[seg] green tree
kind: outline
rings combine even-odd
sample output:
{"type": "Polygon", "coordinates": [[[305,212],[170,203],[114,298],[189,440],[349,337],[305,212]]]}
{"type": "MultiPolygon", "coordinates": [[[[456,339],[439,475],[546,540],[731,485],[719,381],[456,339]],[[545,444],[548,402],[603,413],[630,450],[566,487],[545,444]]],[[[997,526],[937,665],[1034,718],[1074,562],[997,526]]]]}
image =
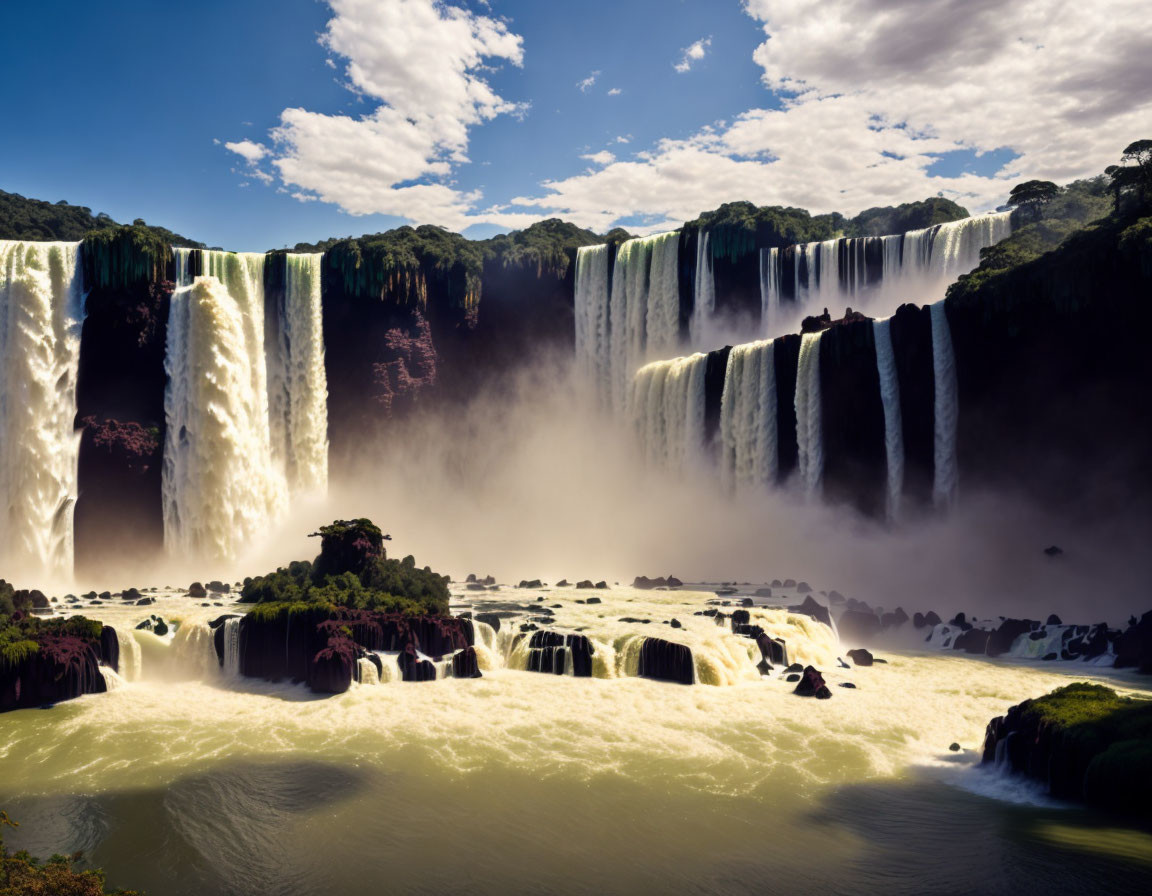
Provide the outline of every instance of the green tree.
{"type": "Polygon", "coordinates": [[[1008,200],[1008,204],[1016,206],[1024,210],[1034,220],[1039,218],[1045,206],[1060,195],[1062,189],[1053,182],[1040,180],[1030,180],[1016,185],[1011,191],[1008,200]]]}

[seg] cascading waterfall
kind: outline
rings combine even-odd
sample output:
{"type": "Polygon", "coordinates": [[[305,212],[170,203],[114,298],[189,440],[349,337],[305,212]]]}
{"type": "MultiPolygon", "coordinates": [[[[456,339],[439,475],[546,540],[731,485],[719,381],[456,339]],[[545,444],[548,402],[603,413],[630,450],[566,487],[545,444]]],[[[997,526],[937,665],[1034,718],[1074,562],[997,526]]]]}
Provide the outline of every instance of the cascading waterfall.
{"type": "Polygon", "coordinates": [[[239,678],[241,673],[240,664],[241,657],[240,642],[240,629],[241,619],[234,617],[224,621],[224,635],[223,642],[224,646],[223,669],[225,676],[232,678],[239,678]]]}
{"type": "Polygon", "coordinates": [[[934,467],[933,500],[936,507],[949,508],[955,503],[958,487],[958,468],[956,454],[958,426],[958,389],[953,348],[945,304],[943,300],[930,306],[934,381],[934,467]]]}
{"type": "Polygon", "coordinates": [[[697,353],[692,356],[647,364],[636,373],[630,403],[642,449],[653,463],[675,470],[685,469],[702,457],[704,442],[704,382],[707,360],[706,354],[697,353]]]}
{"type": "Polygon", "coordinates": [[[269,417],[273,457],[284,470],[291,493],[321,493],[327,488],[328,470],[327,408],[327,384],[324,360],[321,296],[321,253],[286,255],[286,282],[275,341],[266,346],[269,417]]]}
{"type": "Polygon", "coordinates": [[[885,429],[885,443],[887,467],[887,518],[894,522],[899,519],[904,476],[904,459],[903,428],[898,377],[891,335],[891,318],[873,321],[873,329],[885,429]]]}
{"type": "Polygon", "coordinates": [[[774,344],[770,339],[732,347],[728,358],[721,403],[720,422],[721,446],[720,469],[722,482],[728,492],[747,487],[768,487],[776,482],[778,471],[777,403],[774,344]]]}
{"type": "Polygon", "coordinates": [[[1005,212],[962,219],[903,234],[882,237],[846,238],[797,245],[783,249],[761,249],[760,270],[762,333],[775,336],[780,327],[794,325],[797,316],[821,313],[826,306],[834,315],[849,306],[875,316],[891,314],[904,301],[932,302],[941,297],[948,283],[979,265],[979,251],[1011,235],[1011,212],[1005,212]],[[785,316],[781,311],[790,306],[794,313],[785,316]]]}
{"type": "Polygon", "coordinates": [[[609,354],[609,245],[603,244],[578,248],[576,264],[575,329],[576,357],[582,373],[588,381],[595,383],[597,394],[605,399],[611,393],[611,362],[609,354]]]}
{"type": "Polygon", "coordinates": [[[690,336],[693,346],[700,346],[704,339],[706,325],[715,312],[716,297],[710,236],[707,231],[702,231],[698,237],[693,309],[690,327],[690,336]]]}
{"type": "Polygon", "coordinates": [[[0,241],[0,437],[3,443],[0,459],[0,555],[8,569],[31,575],[71,577],[73,566],[73,514],[78,491],[79,434],[74,430],[80,339],[84,315],[78,243],[0,241]]]}
{"type": "MultiPolygon", "coordinates": [[[[624,242],[617,250],[610,297],[606,354],[612,405],[619,412],[625,412],[632,376],[647,356],[671,353],[678,346],[680,337],[678,260],[680,235],[678,231],[624,242]]],[[[578,306],[577,317],[589,318],[590,313],[578,306]]],[[[590,298],[591,290],[578,290],[578,295],[590,298]]],[[[593,357],[602,357],[598,351],[593,357]]]]}
{"type": "Polygon", "coordinates": [[[178,286],[172,297],[168,325],[165,365],[168,381],[165,396],[166,430],[162,493],[166,546],[171,553],[211,561],[231,561],[242,546],[281,517],[287,506],[287,486],[284,471],[273,462],[264,347],[263,254],[202,251],[204,275],[189,282],[188,250],[176,249],[178,286]]]}
{"type": "Polygon", "coordinates": [[[810,497],[818,495],[822,481],[824,461],[823,452],[822,408],[820,382],[820,338],[822,333],[803,334],[799,356],[795,401],[797,425],[798,465],[800,477],[805,493],[810,497]]]}
{"type": "Polygon", "coordinates": [[[142,650],[132,630],[126,630],[119,627],[115,629],[119,648],[119,675],[122,680],[128,682],[138,681],[142,678],[143,664],[142,650]]]}

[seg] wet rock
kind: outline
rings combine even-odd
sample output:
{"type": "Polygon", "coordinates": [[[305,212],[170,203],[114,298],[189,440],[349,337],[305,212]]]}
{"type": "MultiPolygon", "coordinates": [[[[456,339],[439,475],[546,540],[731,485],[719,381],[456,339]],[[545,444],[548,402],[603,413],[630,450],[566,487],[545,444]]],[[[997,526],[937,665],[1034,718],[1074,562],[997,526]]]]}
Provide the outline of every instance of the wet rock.
{"type": "Polygon", "coordinates": [[[203,584],[194,581],[188,588],[188,595],[193,598],[203,598],[207,596],[207,592],[203,584]]]}
{"type": "Polygon", "coordinates": [[[730,618],[734,626],[738,624],[746,624],[750,622],[750,613],[745,609],[738,609],[733,611],[730,618]]]}
{"type": "Polygon", "coordinates": [[[596,586],[589,580],[580,580],[576,585],[576,589],[592,589],[596,586]]]}
{"type": "Polygon", "coordinates": [[[609,587],[606,581],[601,581],[596,583],[595,588],[601,590],[607,590],[609,587]]]}
{"type": "Polygon", "coordinates": [[[477,582],[472,582],[465,585],[466,590],[473,591],[487,591],[487,586],[477,582]]]}
{"type": "Polygon", "coordinates": [[[420,659],[413,644],[408,644],[398,657],[398,662],[403,682],[427,682],[436,680],[436,667],[432,662],[420,659]]]}
{"type": "Polygon", "coordinates": [[[155,597],[149,596],[136,601],[135,606],[146,606],[151,605],[155,603],[155,597]]]}
{"type": "Polygon", "coordinates": [[[795,580],[791,579],[786,579],[783,583],[783,588],[790,589],[795,588],[797,584],[795,580]]]}
{"type": "Polygon", "coordinates": [[[477,583],[477,578],[476,574],[471,573],[466,576],[465,583],[469,584],[473,583],[477,583]]]}
{"type": "Polygon", "coordinates": [[[799,682],[801,677],[800,674],[792,673],[794,674],[788,674],[785,679],[788,682],[799,682]]]}
{"type": "Polygon", "coordinates": [[[827,699],[832,695],[821,673],[812,666],[807,666],[800,675],[798,683],[793,693],[799,696],[808,697],[815,697],[819,699],[827,699]]]}
{"type": "Polygon", "coordinates": [[[881,625],[882,629],[886,630],[900,627],[909,621],[909,617],[903,609],[899,607],[894,611],[881,615],[881,625]]]}
{"type": "Polygon", "coordinates": [[[695,683],[694,662],[692,652],[687,646],[655,638],[646,638],[641,648],[639,663],[639,676],[688,685],[695,683]]]}
{"type": "Polygon", "coordinates": [[[821,604],[810,595],[808,595],[801,604],[788,607],[788,612],[809,616],[823,623],[831,628],[832,624],[831,617],[827,607],[821,604]]]}
{"type": "Polygon", "coordinates": [[[1059,659],[1059,655],[1055,652],[1051,652],[1042,656],[1042,660],[1047,661],[1053,661],[1059,659]]]}
{"type": "Polygon", "coordinates": [[[1033,628],[1033,624],[1031,620],[1005,619],[995,631],[990,634],[986,647],[986,654],[990,657],[1000,656],[1009,652],[1016,639],[1021,635],[1031,632],[1033,628]]]}
{"type": "Polygon", "coordinates": [[[803,671],[804,667],[800,664],[794,662],[787,666],[788,667],[784,670],[789,673],[798,673],[803,671]]]}
{"type": "Polygon", "coordinates": [[[529,642],[527,671],[561,675],[567,671],[569,659],[574,677],[592,677],[594,648],[591,642],[586,636],[548,631],[539,631],[533,634],[529,642]]]}
{"type": "Polygon", "coordinates": [[[850,689],[855,689],[858,687],[854,683],[850,682],[841,682],[839,685],[840,687],[850,689]]]}
{"type": "Polygon", "coordinates": [[[482,674],[478,664],[475,648],[471,646],[454,654],[452,658],[452,670],[454,678],[481,678],[482,674]]]}
{"type": "Polygon", "coordinates": [[[769,584],[773,588],[778,588],[782,587],[782,583],[779,579],[775,579],[769,584]]]}
{"type": "Polygon", "coordinates": [[[570,587],[570,583],[565,579],[561,579],[560,581],[556,583],[556,587],[570,587]]]}
{"type": "Polygon", "coordinates": [[[484,623],[490,626],[494,631],[499,632],[501,623],[501,618],[499,615],[490,613],[479,613],[474,616],[475,621],[484,623]]]}
{"type": "Polygon", "coordinates": [[[962,650],[970,654],[982,655],[986,653],[991,632],[971,627],[956,638],[952,648],[962,650]]]}
{"type": "Polygon", "coordinates": [[[936,625],[940,625],[942,621],[938,614],[934,611],[930,611],[924,615],[924,619],[927,626],[935,627],[936,625]]]}
{"type": "Polygon", "coordinates": [[[213,580],[206,585],[206,590],[215,594],[221,594],[230,593],[231,589],[231,585],[215,580],[213,580]]]}
{"type": "Polygon", "coordinates": [[[670,575],[666,577],[667,586],[670,588],[678,588],[683,586],[683,582],[675,576],[670,575]]]}
{"type": "Polygon", "coordinates": [[[677,619],[673,618],[669,623],[672,628],[677,629],[682,628],[682,624],[677,619]]]}
{"type": "Polygon", "coordinates": [[[762,659],[757,665],[756,668],[761,676],[768,676],[774,667],[766,659],[762,659]]]}
{"type": "Polygon", "coordinates": [[[801,581],[796,585],[796,589],[799,594],[806,594],[810,593],[813,589],[807,582],[801,581]]]}
{"type": "Polygon", "coordinates": [[[123,591],[121,596],[123,601],[139,601],[142,596],[140,591],[135,588],[128,588],[123,591]]]}
{"type": "Polygon", "coordinates": [[[972,624],[968,622],[964,613],[960,611],[948,624],[961,629],[966,632],[972,628],[972,624]]]}
{"type": "Polygon", "coordinates": [[[842,594],[835,590],[833,590],[828,593],[828,602],[834,604],[840,604],[845,603],[845,598],[842,594]]]}
{"type": "Polygon", "coordinates": [[[754,593],[756,597],[767,598],[772,597],[772,590],[769,586],[768,588],[761,588],[757,589],[754,593]]]}
{"type": "Polygon", "coordinates": [[[1115,667],[1120,668],[1135,668],[1141,673],[1152,674],[1152,610],[1142,616],[1139,621],[1130,622],[1129,626],[1116,640],[1115,646],[1116,656],[1115,667]]]}
{"type": "Polygon", "coordinates": [[[958,743],[954,742],[949,746],[949,750],[953,752],[958,752],[961,750],[961,746],[958,743]]]}
{"type": "Polygon", "coordinates": [[[588,598],[583,602],[590,605],[595,604],[601,604],[602,602],[601,598],[593,596],[588,598]]]}
{"type": "Polygon", "coordinates": [[[518,587],[522,589],[538,589],[543,587],[541,580],[537,579],[531,580],[521,580],[518,587]]]}
{"type": "Polygon", "coordinates": [[[1059,616],[1055,614],[1050,614],[1047,619],[1045,624],[1049,626],[1059,626],[1063,624],[1059,616]]]}
{"type": "Polygon", "coordinates": [[[857,666],[861,666],[868,667],[873,665],[874,659],[873,655],[868,650],[861,648],[847,651],[847,655],[853,662],[857,666]]]}

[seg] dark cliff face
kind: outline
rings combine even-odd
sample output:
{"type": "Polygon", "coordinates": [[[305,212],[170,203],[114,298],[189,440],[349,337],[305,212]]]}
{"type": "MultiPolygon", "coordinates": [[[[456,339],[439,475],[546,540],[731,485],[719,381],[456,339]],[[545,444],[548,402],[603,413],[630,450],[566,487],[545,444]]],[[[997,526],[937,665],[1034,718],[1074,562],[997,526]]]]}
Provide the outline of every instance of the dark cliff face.
{"type": "Polygon", "coordinates": [[[798,467],[798,449],[796,426],[795,396],[801,339],[798,335],[791,334],[774,340],[774,358],[777,392],[778,446],[779,478],[783,483],[798,467]]]}
{"type": "Polygon", "coordinates": [[[832,503],[851,503],[868,515],[883,516],[885,507],[886,457],[884,416],[881,400],[872,321],[852,321],[825,330],[820,340],[820,367],[824,453],[824,498],[832,503]]]}
{"type": "Polygon", "coordinates": [[[904,500],[906,507],[927,507],[931,504],[934,464],[935,380],[934,376],[930,313],[928,308],[903,304],[892,317],[891,335],[900,393],[905,463],[904,500]]]}
{"type": "Polygon", "coordinates": [[[83,575],[162,547],[161,472],[166,377],[164,367],[167,320],[173,285],[166,249],[126,251],[122,241],[85,243],[83,247],[87,302],[81,338],[76,423],[82,430],[79,464],[79,495],[75,513],[76,568],[83,575]],[[128,254],[136,264],[115,264],[128,254]]]}

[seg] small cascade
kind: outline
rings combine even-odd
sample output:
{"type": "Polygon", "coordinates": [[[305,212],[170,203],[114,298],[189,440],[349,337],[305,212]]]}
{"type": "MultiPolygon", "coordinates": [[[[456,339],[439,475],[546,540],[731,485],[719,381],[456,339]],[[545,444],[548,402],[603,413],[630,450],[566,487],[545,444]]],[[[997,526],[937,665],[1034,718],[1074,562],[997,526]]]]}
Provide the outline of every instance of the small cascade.
{"type": "Polygon", "coordinates": [[[598,396],[605,398],[610,394],[610,359],[608,355],[609,315],[609,245],[604,244],[578,248],[576,261],[575,324],[576,357],[582,373],[589,382],[595,382],[598,396]]]}
{"type": "Polygon", "coordinates": [[[70,577],[73,570],[73,514],[78,491],[79,434],[74,430],[80,342],[84,311],[78,243],[0,241],[0,558],[9,577],[16,572],[30,576],[70,577]]]}
{"type": "Polygon", "coordinates": [[[800,349],[795,397],[795,406],[797,423],[798,466],[802,486],[806,495],[813,498],[819,494],[823,475],[823,433],[820,379],[820,333],[808,333],[803,335],[800,349]]]}
{"type": "Polygon", "coordinates": [[[954,505],[958,488],[958,468],[956,455],[958,427],[958,390],[953,347],[945,305],[942,301],[930,306],[934,381],[934,466],[933,501],[936,506],[947,509],[954,505]]]}
{"type": "Polygon", "coordinates": [[[106,691],[110,692],[122,689],[125,685],[125,681],[123,677],[110,667],[101,665],[99,670],[103,677],[105,684],[106,691]]]}
{"type": "Polygon", "coordinates": [[[706,355],[698,353],[688,357],[651,363],[641,368],[635,375],[630,403],[640,443],[645,454],[652,462],[674,470],[685,469],[703,457],[704,441],[704,418],[706,355]]]}
{"type": "Polygon", "coordinates": [[[898,521],[904,480],[904,456],[903,429],[899,385],[891,334],[891,318],[873,321],[873,329],[882,404],[884,413],[887,472],[887,516],[890,521],[898,521]]]}
{"type": "Polygon", "coordinates": [[[123,681],[132,682],[141,680],[143,672],[143,654],[141,646],[136,639],[132,630],[126,630],[120,626],[115,629],[119,648],[119,676],[123,681]]]}
{"type": "Polygon", "coordinates": [[[777,325],[781,310],[780,273],[780,250],[776,248],[760,249],[759,257],[761,308],[761,319],[763,332],[770,333],[777,325]]]}
{"type": "Polygon", "coordinates": [[[189,622],[181,625],[176,631],[170,646],[170,670],[176,677],[205,680],[217,677],[220,673],[220,663],[215,650],[213,631],[206,622],[189,622]]]}
{"type": "Polygon", "coordinates": [[[679,231],[625,241],[618,249],[613,273],[609,309],[607,356],[612,405],[618,411],[626,411],[627,398],[633,374],[647,357],[671,354],[679,344],[679,231]]]}
{"type": "Polygon", "coordinates": [[[379,685],[381,681],[376,665],[370,660],[361,656],[358,660],[358,679],[361,685],[379,685]]]}
{"type": "Polygon", "coordinates": [[[698,238],[693,310],[690,327],[690,337],[693,346],[700,346],[704,340],[706,324],[712,319],[715,311],[716,297],[710,237],[708,231],[701,231],[698,238]]]}
{"type": "Polygon", "coordinates": [[[776,483],[778,472],[777,400],[774,345],[771,339],[733,347],[728,358],[721,403],[720,420],[721,447],[720,468],[722,482],[727,492],[750,487],[766,488],[776,483]]]}
{"type": "Polygon", "coordinates": [[[240,548],[282,516],[287,507],[287,485],[283,470],[273,462],[264,351],[263,254],[202,251],[204,274],[188,284],[188,250],[175,249],[180,284],[172,296],[168,324],[165,367],[168,378],[164,404],[167,423],[164,451],[162,496],[166,545],[171,554],[218,562],[233,559],[240,548]]]}
{"type": "Polygon", "coordinates": [[[324,362],[321,299],[321,253],[286,255],[286,279],[282,305],[276,315],[278,322],[273,338],[265,347],[271,444],[274,459],[283,468],[291,493],[324,493],[328,481],[327,383],[324,362]]]}
{"type": "Polygon", "coordinates": [[[380,684],[386,683],[402,682],[403,678],[401,669],[399,663],[399,652],[375,651],[376,656],[380,658],[382,666],[378,678],[380,684]]]}
{"type": "Polygon", "coordinates": [[[224,675],[228,678],[239,678],[241,674],[241,653],[240,648],[241,618],[230,618],[224,621],[224,646],[223,669],[224,675]]]}

